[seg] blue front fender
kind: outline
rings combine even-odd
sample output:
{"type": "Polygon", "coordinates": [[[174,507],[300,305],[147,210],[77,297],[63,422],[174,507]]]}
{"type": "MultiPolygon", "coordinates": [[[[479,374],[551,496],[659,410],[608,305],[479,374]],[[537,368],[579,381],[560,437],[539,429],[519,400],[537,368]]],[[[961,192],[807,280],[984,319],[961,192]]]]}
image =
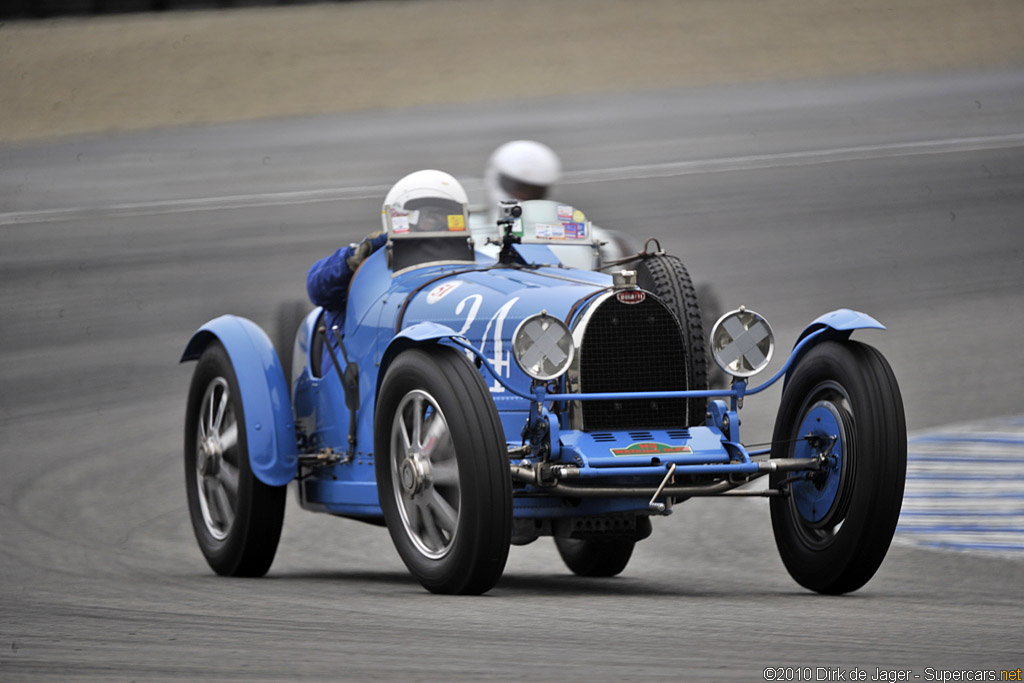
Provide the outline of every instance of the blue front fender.
{"type": "Polygon", "coordinates": [[[798,338],[795,346],[809,335],[817,331],[822,330],[820,334],[796,355],[792,359],[785,377],[787,382],[792,371],[801,357],[816,344],[828,340],[847,340],[855,329],[886,329],[884,325],[867,314],[849,309],[837,309],[821,316],[808,325],[802,332],[798,338]]]}
{"type": "Polygon", "coordinates": [[[409,348],[429,343],[435,343],[443,339],[457,337],[458,335],[454,329],[442,324],[431,322],[420,322],[407,327],[397,334],[389,343],[382,356],[377,381],[377,390],[378,394],[388,367],[397,355],[402,351],[409,348]]]}
{"type": "Polygon", "coordinates": [[[284,486],[297,475],[298,452],[291,404],[281,364],[269,338],[263,330],[250,320],[232,315],[225,315],[208,322],[195,332],[187,345],[180,362],[198,360],[210,342],[216,339],[224,346],[231,361],[238,384],[244,412],[250,464],[254,475],[263,482],[272,486],[284,486]]]}
{"type": "MultiPolygon", "coordinates": [[[[832,337],[848,338],[853,330],[866,328],[887,329],[881,323],[867,314],[849,309],[837,309],[821,316],[806,327],[798,339],[797,343],[815,330],[823,328],[830,328],[834,333],[832,337]]],[[[827,332],[824,336],[828,337],[831,334],[827,332]]]]}

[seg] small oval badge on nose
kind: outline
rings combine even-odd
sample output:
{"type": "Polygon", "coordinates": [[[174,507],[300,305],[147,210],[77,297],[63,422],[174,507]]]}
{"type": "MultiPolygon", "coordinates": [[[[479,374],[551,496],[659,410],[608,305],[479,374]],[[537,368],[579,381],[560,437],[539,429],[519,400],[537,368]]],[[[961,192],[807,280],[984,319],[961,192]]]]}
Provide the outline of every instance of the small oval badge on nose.
{"type": "Polygon", "coordinates": [[[625,290],[617,293],[617,297],[618,301],[624,304],[638,304],[644,301],[646,296],[645,292],[641,290],[625,290]]]}

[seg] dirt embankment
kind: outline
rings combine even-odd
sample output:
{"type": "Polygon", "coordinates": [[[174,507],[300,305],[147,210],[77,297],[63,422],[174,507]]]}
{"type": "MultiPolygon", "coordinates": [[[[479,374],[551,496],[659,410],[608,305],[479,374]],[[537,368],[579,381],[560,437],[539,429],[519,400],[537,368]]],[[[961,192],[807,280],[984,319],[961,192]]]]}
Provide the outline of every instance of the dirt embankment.
{"type": "Polygon", "coordinates": [[[563,96],[581,93],[733,82],[798,79],[872,73],[1024,66],[1024,1],[1008,0],[849,0],[841,3],[812,0],[377,0],[366,2],[2,23],[0,27],[0,143],[113,130],[505,98],[509,96],[563,96]]]}

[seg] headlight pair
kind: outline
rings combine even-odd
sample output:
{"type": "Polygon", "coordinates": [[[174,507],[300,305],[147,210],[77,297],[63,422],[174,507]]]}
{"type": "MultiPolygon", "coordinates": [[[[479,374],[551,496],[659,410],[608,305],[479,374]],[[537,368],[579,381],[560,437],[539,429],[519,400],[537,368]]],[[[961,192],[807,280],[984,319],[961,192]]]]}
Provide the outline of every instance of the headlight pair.
{"type": "MultiPolygon", "coordinates": [[[[774,334],[766,319],[757,313],[742,307],[719,318],[712,329],[710,337],[713,356],[716,362],[726,373],[739,378],[747,378],[763,370],[771,360],[774,350],[774,334]]],[[[556,379],[567,371],[575,355],[575,348],[571,332],[564,322],[543,312],[525,318],[518,326],[512,337],[513,357],[521,369],[534,380],[544,381],[556,379]]]]}

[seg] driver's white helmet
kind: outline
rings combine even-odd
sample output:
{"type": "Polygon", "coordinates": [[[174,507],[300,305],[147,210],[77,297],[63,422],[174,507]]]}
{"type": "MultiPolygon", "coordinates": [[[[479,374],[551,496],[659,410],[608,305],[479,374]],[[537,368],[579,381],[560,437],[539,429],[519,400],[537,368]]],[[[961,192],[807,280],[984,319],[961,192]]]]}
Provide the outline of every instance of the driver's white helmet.
{"type": "Polygon", "coordinates": [[[500,202],[515,199],[520,200],[541,199],[545,198],[552,185],[559,180],[561,173],[561,165],[558,157],[550,147],[538,142],[527,140],[517,140],[505,143],[496,149],[489,159],[484,178],[492,207],[496,207],[500,202]]]}
{"type": "Polygon", "coordinates": [[[466,231],[468,221],[468,196],[461,184],[450,174],[437,170],[421,170],[403,177],[389,190],[382,207],[382,220],[384,229],[390,234],[395,235],[412,232],[443,232],[466,231]]]}

